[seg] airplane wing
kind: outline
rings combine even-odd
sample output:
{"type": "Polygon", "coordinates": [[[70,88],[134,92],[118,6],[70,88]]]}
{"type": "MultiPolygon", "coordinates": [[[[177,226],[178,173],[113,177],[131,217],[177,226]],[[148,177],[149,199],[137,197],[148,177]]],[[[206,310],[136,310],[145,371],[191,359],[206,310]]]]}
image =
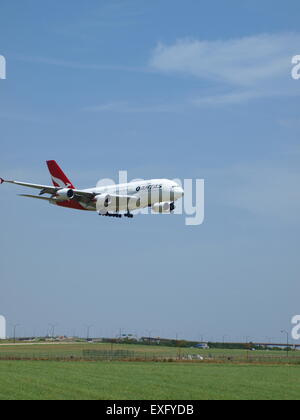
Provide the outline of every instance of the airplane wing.
{"type": "Polygon", "coordinates": [[[41,185],[37,184],[27,183],[17,181],[5,180],[1,178],[0,179],[0,184],[7,183],[18,185],[35,189],[39,189],[39,190],[43,191],[43,195],[44,193],[55,194],[58,190],[58,188],[50,186],[41,185]]]}
{"type": "MultiPolygon", "coordinates": [[[[40,190],[39,196],[23,194],[19,196],[31,198],[44,199],[49,201],[49,198],[41,197],[45,194],[49,194],[55,196],[59,191],[63,189],[62,187],[49,186],[16,181],[9,180],[5,180],[0,177],[0,184],[7,183],[35,189],[40,190]]],[[[113,194],[109,194],[110,199],[112,204],[118,207],[126,207],[130,201],[132,202],[138,202],[139,198],[135,196],[113,194]]],[[[93,200],[100,195],[104,195],[104,193],[97,194],[92,192],[90,192],[69,188],[73,191],[74,195],[73,199],[77,201],[83,201],[87,203],[93,200]]]]}
{"type": "Polygon", "coordinates": [[[20,197],[24,197],[37,199],[42,200],[49,201],[52,199],[50,198],[49,198],[38,196],[23,194],[19,194],[20,197]]]}
{"type": "MultiPolygon", "coordinates": [[[[61,187],[48,186],[37,184],[28,183],[22,182],[17,181],[5,180],[2,178],[0,178],[0,184],[7,183],[35,189],[40,190],[40,195],[48,194],[55,195],[58,191],[62,189],[61,187]]],[[[92,200],[95,196],[95,194],[90,192],[83,191],[75,189],[71,189],[74,191],[74,196],[77,198],[83,198],[87,200],[92,200]]]]}

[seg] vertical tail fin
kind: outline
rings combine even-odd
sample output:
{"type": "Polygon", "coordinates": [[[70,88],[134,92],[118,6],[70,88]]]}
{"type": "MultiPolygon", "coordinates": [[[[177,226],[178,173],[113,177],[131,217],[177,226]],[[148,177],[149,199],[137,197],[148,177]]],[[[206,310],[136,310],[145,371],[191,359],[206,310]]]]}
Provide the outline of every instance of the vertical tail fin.
{"type": "Polygon", "coordinates": [[[56,161],[47,161],[47,165],[52,178],[53,185],[56,187],[67,188],[75,189],[75,188],[68,178],[64,173],[57,163],[56,161]]]}

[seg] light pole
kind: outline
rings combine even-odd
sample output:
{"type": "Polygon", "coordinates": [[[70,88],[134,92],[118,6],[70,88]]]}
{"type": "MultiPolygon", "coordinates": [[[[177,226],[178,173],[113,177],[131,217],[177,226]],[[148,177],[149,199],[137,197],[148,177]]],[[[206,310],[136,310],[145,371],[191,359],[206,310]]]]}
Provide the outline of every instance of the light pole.
{"type": "Polygon", "coordinates": [[[51,331],[50,334],[52,335],[52,339],[54,339],[55,335],[55,328],[58,326],[54,324],[49,324],[49,327],[51,327],[51,331]]]}
{"type": "Polygon", "coordinates": [[[200,334],[199,337],[200,339],[200,343],[204,343],[204,337],[205,339],[204,335],[200,334]]]}
{"type": "Polygon", "coordinates": [[[149,345],[151,345],[151,340],[152,336],[151,338],[153,330],[147,330],[148,335],[149,345]]]}
{"type": "Polygon", "coordinates": [[[228,338],[230,337],[228,335],[224,335],[223,338],[223,345],[227,344],[225,342],[227,337],[228,338]]]}
{"type": "Polygon", "coordinates": [[[119,340],[121,343],[121,341],[123,337],[124,328],[120,328],[119,331],[119,340]]]}
{"type": "Polygon", "coordinates": [[[250,343],[250,341],[251,337],[249,336],[247,336],[246,339],[247,356],[247,360],[249,360],[250,343]]]}
{"type": "Polygon", "coordinates": [[[21,325],[19,324],[15,324],[14,326],[13,324],[14,332],[14,343],[16,343],[16,329],[21,325]]]}
{"type": "Polygon", "coordinates": [[[93,326],[92,325],[88,325],[87,327],[86,325],[87,331],[87,343],[89,341],[90,331],[90,330],[93,326]]]}
{"type": "Polygon", "coordinates": [[[286,334],[287,338],[287,358],[289,358],[289,334],[286,330],[282,330],[281,332],[282,334],[286,334]]]}

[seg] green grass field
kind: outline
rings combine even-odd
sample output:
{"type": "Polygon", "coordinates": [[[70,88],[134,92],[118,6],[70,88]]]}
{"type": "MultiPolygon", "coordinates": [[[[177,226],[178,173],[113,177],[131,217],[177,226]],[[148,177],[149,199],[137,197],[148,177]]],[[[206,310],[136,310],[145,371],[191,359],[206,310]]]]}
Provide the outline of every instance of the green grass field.
{"type": "MultiPolygon", "coordinates": [[[[241,350],[204,350],[136,345],[118,345],[102,344],[72,343],[69,344],[0,345],[0,358],[13,357],[39,358],[44,356],[48,361],[27,360],[23,361],[0,360],[0,400],[33,399],[107,399],[111,400],[120,399],[149,400],[168,399],[191,400],[216,399],[300,399],[300,364],[293,360],[291,365],[283,364],[287,361],[285,352],[257,352],[251,353],[241,350]],[[112,350],[131,350],[148,360],[153,356],[174,356],[190,354],[199,354],[205,357],[217,357],[222,355],[239,358],[243,363],[238,365],[228,361],[226,363],[152,362],[122,362],[50,361],[53,357],[66,358],[70,360],[70,356],[81,358],[84,350],[112,350]],[[279,358],[281,364],[259,364],[252,359],[253,364],[246,363],[248,358],[253,356],[261,357],[279,358]]],[[[294,352],[292,357],[297,357],[299,352],[294,352]]]]}
{"type": "Polygon", "coordinates": [[[300,366],[273,366],[209,364],[163,363],[103,362],[99,363],[87,362],[62,362],[0,361],[0,400],[29,400],[46,399],[71,400],[86,399],[100,400],[129,399],[138,400],[181,399],[203,400],[228,399],[233,400],[244,399],[251,400],[258,399],[277,400],[300,400],[300,366]]]}

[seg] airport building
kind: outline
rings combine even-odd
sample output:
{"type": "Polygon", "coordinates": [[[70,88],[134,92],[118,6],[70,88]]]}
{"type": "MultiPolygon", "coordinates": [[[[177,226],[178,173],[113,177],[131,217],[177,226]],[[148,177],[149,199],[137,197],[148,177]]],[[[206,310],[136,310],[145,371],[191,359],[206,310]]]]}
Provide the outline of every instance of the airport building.
{"type": "Polygon", "coordinates": [[[6,320],[4,316],[0,315],[0,340],[2,340],[6,339],[6,320]]]}

